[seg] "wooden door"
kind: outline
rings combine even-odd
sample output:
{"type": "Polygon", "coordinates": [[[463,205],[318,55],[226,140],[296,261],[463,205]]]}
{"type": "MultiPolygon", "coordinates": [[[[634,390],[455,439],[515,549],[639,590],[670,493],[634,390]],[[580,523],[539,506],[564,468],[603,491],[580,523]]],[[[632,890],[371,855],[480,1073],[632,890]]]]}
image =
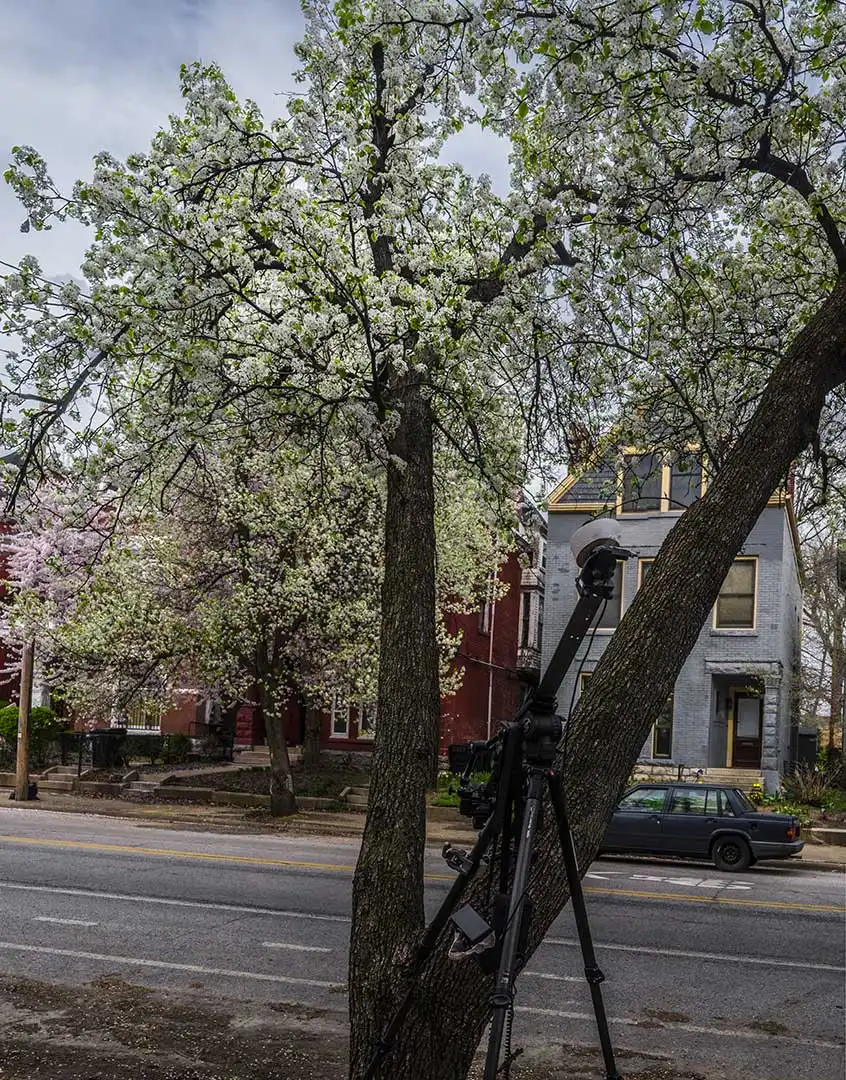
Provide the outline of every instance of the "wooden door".
{"type": "Polygon", "coordinates": [[[763,701],[760,696],[747,693],[737,692],[734,698],[734,721],[732,766],[736,768],[760,768],[762,749],[762,721],[763,701]]]}

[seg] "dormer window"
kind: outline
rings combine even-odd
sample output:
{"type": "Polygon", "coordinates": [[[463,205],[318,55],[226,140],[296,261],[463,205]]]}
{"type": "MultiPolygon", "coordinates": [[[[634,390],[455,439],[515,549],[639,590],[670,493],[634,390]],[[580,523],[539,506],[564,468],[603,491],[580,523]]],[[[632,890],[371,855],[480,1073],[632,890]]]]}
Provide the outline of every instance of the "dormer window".
{"type": "Polygon", "coordinates": [[[669,505],[669,510],[681,510],[693,504],[701,496],[702,482],[702,468],[701,463],[691,457],[679,459],[673,462],[670,468],[669,505]]]}
{"type": "Polygon", "coordinates": [[[661,510],[663,465],[660,456],[654,453],[624,455],[621,513],[657,511],[661,510]]]}
{"type": "Polygon", "coordinates": [[[692,455],[669,458],[657,452],[626,452],[622,460],[622,475],[619,480],[618,513],[623,514],[666,512],[681,512],[695,502],[702,494],[703,474],[701,461],[692,455]]]}

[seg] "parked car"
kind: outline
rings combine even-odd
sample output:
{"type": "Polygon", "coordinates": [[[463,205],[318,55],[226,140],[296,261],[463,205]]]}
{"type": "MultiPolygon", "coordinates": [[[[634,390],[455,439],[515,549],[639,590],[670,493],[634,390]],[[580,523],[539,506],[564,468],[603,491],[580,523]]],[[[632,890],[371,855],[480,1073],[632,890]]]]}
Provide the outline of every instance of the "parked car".
{"type": "Polygon", "coordinates": [[[627,790],[618,804],[600,848],[600,853],[637,853],[709,859],[722,871],[743,871],[760,859],[785,858],[802,851],[805,842],[800,839],[800,823],[794,816],[760,811],[741,789],[720,785],[667,782],[643,782],[627,790]]]}

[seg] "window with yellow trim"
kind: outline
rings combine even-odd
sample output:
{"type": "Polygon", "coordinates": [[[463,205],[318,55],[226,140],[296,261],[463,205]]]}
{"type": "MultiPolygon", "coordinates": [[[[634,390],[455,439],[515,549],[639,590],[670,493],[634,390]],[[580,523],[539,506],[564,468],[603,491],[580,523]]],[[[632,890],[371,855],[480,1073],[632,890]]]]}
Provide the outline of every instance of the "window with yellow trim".
{"type": "Polygon", "coordinates": [[[743,558],[735,561],[731,567],[721,587],[716,606],[714,624],[716,629],[753,629],[755,625],[757,574],[757,558],[743,558]]]}

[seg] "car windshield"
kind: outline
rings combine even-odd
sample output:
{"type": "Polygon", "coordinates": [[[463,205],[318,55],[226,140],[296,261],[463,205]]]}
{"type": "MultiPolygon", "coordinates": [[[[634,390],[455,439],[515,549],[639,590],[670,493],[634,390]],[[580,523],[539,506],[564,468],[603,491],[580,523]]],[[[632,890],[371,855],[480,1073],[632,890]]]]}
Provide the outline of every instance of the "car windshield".
{"type": "Polygon", "coordinates": [[[745,813],[753,813],[757,812],[757,807],[741,789],[733,789],[733,794],[745,813]]]}

